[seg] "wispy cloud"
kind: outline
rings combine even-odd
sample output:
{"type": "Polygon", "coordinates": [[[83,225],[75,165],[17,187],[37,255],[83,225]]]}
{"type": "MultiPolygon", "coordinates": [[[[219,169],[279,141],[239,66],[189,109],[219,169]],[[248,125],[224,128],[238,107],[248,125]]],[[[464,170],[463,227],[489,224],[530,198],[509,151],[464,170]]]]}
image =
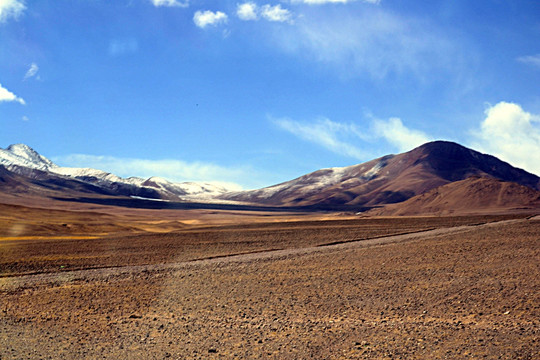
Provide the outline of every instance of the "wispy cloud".
{"type": "Polygon", "coordinates": [[[118,56],[130,53],[134,53],[138,51],[138,41],[132,37],[128,39],[115,39],[110,41],[108,51],[110,56],[118,56]]]}
{"type": "Polygon", "coordinates": [[[420,131],[412,129],[406,127],[399,118],[391,118],[387,120],[376,119],[372,119],[371,124],[362,128],[355,124],[349,123],[350,124],[335,122],[326,118],[322,118],[312,122],[300,122],[285,118],[280,119],[271,119],[274,123],[282,129],[298,137],[303,140],[308,141],[323,147],[335,153],[361,160],[367,160],[377,154],[372,150],[374,142],[385,141],[394,148],[400,151],[408,151],[431,140],[431,137],[420,131]]]}
{"type": "Polygon", "coordinates": [[[148,178],[154,176],[161,177],[174,182],[184,182],[188,181],[205,182],[224,184],[233,189],[241,189],[241,184],[245,182],[249,178],[249,174],[253,172],[247,168],[241,167],[225,167],[210,163],[198,162],[189,162],[171,159],[154,160],[130,158],[121,158],[110,156],[101,156],[81,154],[70,155],[53,157],[52,160],[61,166],[76,167],[86,167],[98,169],[109,172],[122,177],[128,177],[135,176],[143,178],[148,178]]]}
{"type": "Polygon", "coordinates": [[[415,19],[411,17],[405,17],[386,11],[380,7],[369,6],[356,10],[354,14],[343,9],[338,11],[319,13],[312,12],[307,16],[301,16],[295,21],[296,26],[281,30],[275,34],[274,40],[282,49],[310,61],[315,61],[327,64],[337,69],[345,76],[369,76],[376,79],[383,79],[392,74],[407,76],[413,75],[422,79],[430,79],[432,74],[453,72],[453,74],[462,69],[467,56],[456,41],[439,31],[437,26],[426,19],[415,19]]]}
{"type": "Polygon", "coordinates": [[[208,10],[206,11],[199,11],[195,12],[193,20],[196,25],[201,28],[205,28],[208,26],[216,26],[220,24],[227,23],[229,17],[224,13],[220,11],[214,12],[208,10]]]}
{"type": "Polygon", "coordinates": [[[358,159],[365,159],[368,154],[361,149],[350,143],[351,137],[356,138],[363,136],[354,124],[344,124],[332,121],[326,118],[322,118],[310,123],[303,123],[286,118],[271,120],[280,128],[302,139],[319,145],[335,153],[358,159]]]}
{"type": "Polygon", "coordinates": [[[530,65],[540,68],[540,54],[535,54],[537,55],[532,55],[519,57],[518,56],[517,61],[530,65]]]}
{"type": "Polygon", "coordinates": [[[516,166],[520,167],[535,174],[540,175],[540,115],[534,114],[524,111],[520,105],[514,103],[504,102],[499,103],[486,109],[485,113],[486,117],[481,123],[479,128],[472,132],[473,137],[471,146],[479,150],[493,155],[516,166]]]}
{"type": "MultiPolygon", "coordinates": [[[[332,121],[324,118],[311,122],[299,122],[286,118],[281,119],[270,119],[280,128],[302,139],[323,147],[335,153],[361,160],[368,160],[377,154],[371,150],[375,144],[383,140],[400,152],[408,151],[429,141],[435,140],[435,138],[419,130],[409,128],[398,118],[391,118],[386,120],[371,118],[371,123],[363,128],[351,123],[347,124],[332,121]]],[[[485,119],[481,121],[476,129],[468,132],[469,140],[464,142],[468,146],[493,155],[513,165],[524,169],[530,172],[540,175],[540,114],[532,114],[526,111],[518,104],[506,102],[501,102],[485,110],[485,119]]]]}
{"type": "Polygon", "coordinates": [[[258,5],[252,2],[245,2],[247,3],[239,4],[237,6],[237,10],[236,14],[240,19],[245,21],[256,20],[258,19],[258,5]]]}
{"type": "Polygon", "coordinates": [[[391,118],[387,120],[381,120],[377,119],[373,121],[372,127],[374,136],[383,138],[395,147],[400,151],[408,151],[429,141],[432,140],[428,135],[418,130],[411,129],[406,127],[399,118],[391,118]]]}
{"type": "MultiPolygon", "coordinates": [[[[36,76],[39,70],[39,68],[37,64],[36,63],[32,63],[30,67],[26,73],[24,77],[24,80],[26,80],[35,76],[36,76]]],[[[39,80],[39,77],[38,78],[39,80]]]]}
{"type": "Polygon", "coordinates": [[[182,2],[177,0],[151,0],[154,6],[159,7],[187,7],[189,6],[189,2],[187,0],[182,2]]]}
{"type": "Polygon", "coordinates": [[[25,103],[24,99],[21,98],[17,96],[5,88],[0,84],[0,102],[17,102],[23,105],[27,104],[25,103]]]}
{"type": "Polygon", "coordinates": [[[17,0],[0,0],[0,23],[6,22],[9,18],[13,18],[17,19],[23,13],[26,8],[23,1],[17,0]]]}

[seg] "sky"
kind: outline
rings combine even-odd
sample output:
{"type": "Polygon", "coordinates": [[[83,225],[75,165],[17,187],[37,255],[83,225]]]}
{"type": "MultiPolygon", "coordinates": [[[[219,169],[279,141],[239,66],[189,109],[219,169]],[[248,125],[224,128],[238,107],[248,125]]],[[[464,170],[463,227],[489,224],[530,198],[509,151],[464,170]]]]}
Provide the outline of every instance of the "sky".
{"type": "Polygon", "coordinates": [[[264,0],[258,1],[152,0],[0,0],[0,147],[22,142],[62,166],[98,168],[121,176],[159,176],[172,181],[204,181],[225,184],[235,189],[259,188],[286,181],[317,169],[352,165],[390,154],[402,153],[431,140],[450,140],[494,156],[540,176],[540,1],[536,0],[264,0]]]}

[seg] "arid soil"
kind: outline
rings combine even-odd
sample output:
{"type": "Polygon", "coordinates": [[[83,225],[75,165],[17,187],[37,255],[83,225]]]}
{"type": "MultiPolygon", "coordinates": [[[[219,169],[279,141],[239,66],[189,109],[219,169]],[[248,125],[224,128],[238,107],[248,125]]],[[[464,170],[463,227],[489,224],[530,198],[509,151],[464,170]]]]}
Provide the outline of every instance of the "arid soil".
{"type": "Polygon", "coordinates": [[[441,218],[365,219],[350,221],[259,224],[188,230],[160,235],[78,240],[0,241],[3,277],[0,282],[0,359],[114,358],[119,359],[212,359],[216,358],[325,359],[446,359],[480,358],[497,359],[537,359],[540,351],[540,221],[531,219],[508,220],[504,217],[464,218],[441,218]],[[113,264],[120,267],[85,270],[113,264]],[[105,245],[108,240],[116,245],[108,249],[105,245]],[[83,255],[75,261],[79,246],[83,255]],[[65,266],[82,270],[68,271],[65,266]],[[244,252],[248,255],[226,256],[244,252]],[[45,259],[32,259],[37,254],[45,259]]]}
{"type": "MultiPolygon", "coordinates": [[[[269,223],[245,223],[237,225],[187,227],[183,230],[166,233],[141,233],[126,236],[124,231],[117,235],[98,236],[93,232],[66,233],[55,236],[25,236],[0,238],[0,277],[46,272],[63,272],[78,269],[169,263],[270,250],[318,246],[333,243],[367,239],[390,235],[409,233],[431,229],[483,223],[523,217],[524,215],[445,217],[417,218],[382,218],[345,220],[273,222],[269,223]]],[[[90,218],[87,223],[98,223],[101,218],[109,219],[109,224],[112,229],[120,223],[111,216],[97,214],[96,219],[91,219],[92,214],[82,212],[82,218],[90,218]]],[[[56,216],[60,223],[73,219],[60,216],[61,212],[52,212],[52,217],[56,216]]],[[[74,212],[67,212],[72,218],[74,212]]],[[[42,219],[42,223],[51,223],[42,219]]]]}

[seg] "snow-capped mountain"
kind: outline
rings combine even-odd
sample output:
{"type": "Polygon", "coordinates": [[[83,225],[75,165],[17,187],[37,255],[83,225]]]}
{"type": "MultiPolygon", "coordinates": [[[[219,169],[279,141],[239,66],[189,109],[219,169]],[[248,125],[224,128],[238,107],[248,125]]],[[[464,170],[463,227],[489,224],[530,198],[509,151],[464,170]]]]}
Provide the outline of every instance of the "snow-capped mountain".
{"type": "Polygon", "coordinates": [[[13,144],[4,149],[0,148],[0,165],[4,165],[5,167],[18,166],[45,171],[57,166],[53,162],[37,153],[37,152],[28,146],[23,144],[13,144]]]}
{"type": "Polygon", "coordinates": [[[157,177],[146,179],[135,177],[123,178],[104,171],[90,168],[82,168],[60,167],[25,144],[13,144],[4,149],[0,149],[0,164],[10,171],[30,178],[38,176],[43,177],[44,172],[51,176],[79,181],[96,186],[113,194],[141,197],[155,199],[178,200],[195,200],[199,197],[203,199],[210,198],[224,193],[228,191],[225,187],[207,183],[198,183],[192,182],[176,183],[157,177]]]}
{"type": "MultiPolygon", "coordinates": [[[[420,200],[429,202],[430,206],[453,203],[448,199],[438,199],[435,194],[468,194],[479,187],[504,189],[493,194],[498,199],[484,199],[489,192],[483,191],[481,204],[500,204],[503,197],[506,205],[523,203],[527,208],[537,203],[537,194],[540,189],[540,178],[489,155],[483,154],[455,143],[444,141],[436,141],[423,145],[405,153],[386,156],[363,163],[346,167],[322,169],[289,181],[262,189],[232,192],[223,187],[212,184],[187,182],[177,184],[158,177],[144,179],[135,177],[123,178],[97,169],[60,167],[24,144],[11,145],[6,149],[0,149],[0,194],[43,197],[67,200],[88,199],[88,196],[126,196],[139,199],[168,200],[178,202],[235,206],[282,207],[322,210],[351,209],[355,211],[397,203],[413,198],[409,203],[416,207],[420,200]],[[415,198],[435,189],[440,189],[431,194],[435,200],[428,196],[419,199],[415,198]],[[494,180],[460,182],[473,177],[494,180]],[[521,186],[497,185],[497,181],[519,184],[521,186]],[[458,185],[443,188],[454,183],[458,185]],[[523,187],[531,189],[528,193],[523,187]]],[[[132,206],[124,201],[121,206],[132,206]]]]}

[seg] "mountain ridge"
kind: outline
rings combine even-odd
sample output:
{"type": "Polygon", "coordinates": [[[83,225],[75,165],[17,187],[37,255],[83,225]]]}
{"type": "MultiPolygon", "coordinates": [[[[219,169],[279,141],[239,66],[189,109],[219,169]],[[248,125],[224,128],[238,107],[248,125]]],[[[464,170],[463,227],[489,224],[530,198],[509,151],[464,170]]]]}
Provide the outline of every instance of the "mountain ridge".
{"type": "MultiPolygon", "coordinates": [[[[352,166],[321,169],[288,181],[261,189],[232,192],[212,184],[191,182],[175,183],[155,176],[147,179],[132,177],[125,179],[104,171],[87,168],[67,168],[58,166],[25,144],[10,145],[7,149],[0,149],[0,190],[15,192],[17,188],[21,193],[32,194],[57,192],[56,198],[64,192],[68,198],[88,198],[89,194],[114,197],[121,196],[147,200],[163,200],[180,202],[251,205],[276,208],[314,209],[349,209],[356,211],[402,203],[438,188],[474,177],[478,177],[513,183],[529,188],[533,199],[540,188],[540,178],[490,155],[481,153],[456,143],[445,141],[434,141],[420,146],[405,153],[388,155],[352,166]]],[[[529,204],[519,187],[508,187],[517,198],[516,202],[508,201],[515,207],[521,201],[529,204]]],[[[452,194],[460,193],[454,189],[452,194]]],[[[462,186],[471,186],[468,182],[462,186]]]]}
{"type": "Polygon", "coordinates": [[[408,152],[395,155],[388,155],[363,163],[342,168],[331,168],[318,170],[289,181],[262,189],[240,192],[228,196],[233,200],[262,203],[276,206],[324,204],[345,204],[363,206],[375,206],[403,201],[437,187],[472,176],[483,176],[518,183],[536,190],[540,190],[540,177],[517,168],[490,155],[486,155],[453,142],[443,141],[434,141],[420,146],[408,152]]]}
{"type": "MultiPolygon", "coordinates": [[[[117,194],[129,196],[145,197],[152,199],[182,200],[182,198],[196,195],[206,197],[226,192],[227,188],[207,183],[196,183],[190,182],[174,183],[164,179],[153,177],[146,179],[136,177],[122,178],[114,174],[91,168],[78,168],[60,167],[25,144],[13,144],[4,149],[0,149],[0,162],[6,169],[27,177],[36,177],[38,173],[32,174],[33,170],[48,173],[60,183],[62,177],[72,180],[76,180],[105,189],[111,195],[117,194]]],[[[43,178],[43,173],[38,175],[43,178]]]]}

